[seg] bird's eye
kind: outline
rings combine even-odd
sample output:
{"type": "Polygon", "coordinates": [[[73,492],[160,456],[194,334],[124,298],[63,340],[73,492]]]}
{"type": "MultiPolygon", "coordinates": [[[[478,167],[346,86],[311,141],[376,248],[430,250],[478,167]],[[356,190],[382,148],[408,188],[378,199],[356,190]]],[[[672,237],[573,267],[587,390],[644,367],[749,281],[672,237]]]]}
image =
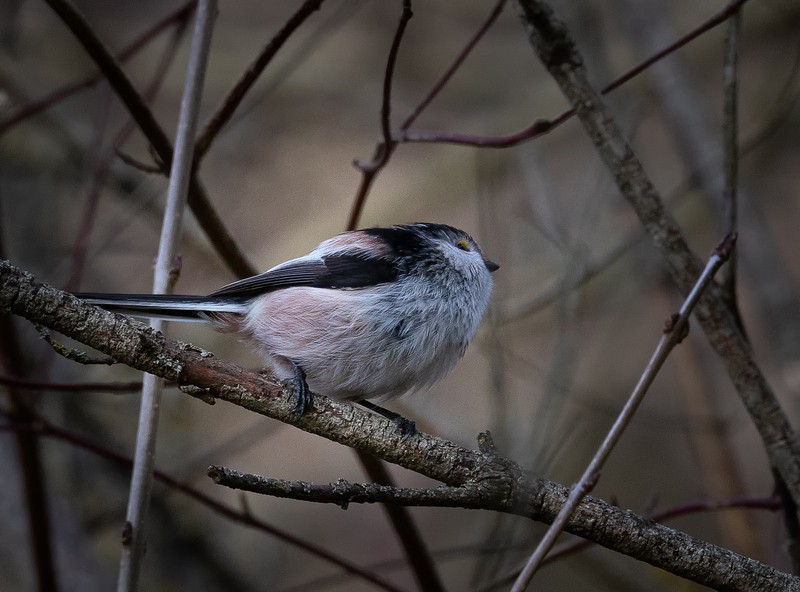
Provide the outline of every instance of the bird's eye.
{"type": "Polygon", "coordinates": [[[467,252],[471,251],[469,244],[464,240],[459,240],[456,244],[455,246],[459,249],[467,252]]]}

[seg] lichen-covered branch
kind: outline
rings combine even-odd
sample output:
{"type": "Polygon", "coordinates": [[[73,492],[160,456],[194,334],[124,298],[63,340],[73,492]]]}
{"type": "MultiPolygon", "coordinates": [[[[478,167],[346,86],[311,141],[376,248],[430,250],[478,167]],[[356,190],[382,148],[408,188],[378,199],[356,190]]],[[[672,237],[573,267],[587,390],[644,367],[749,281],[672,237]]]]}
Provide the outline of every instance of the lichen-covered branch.
{"type": "MultiPolygon", "coordinates": [[[[17,314],[84,343],[130,366],[184,384],[190,384],[208,391],[211,395],[402,466],[469,493],[474,508],[511,513],[550,523],[566,499],[568,488],[528,474],[512,461],[494,454],[465,449],[450,442],[422,432],[404,441],[392,422],[342,402],[317,395],[313,408],[301,416],[294,413],[289,390],[273,379],[226,362],[194,346],[169,339],[138,321],[88,305],[67,293],[37,282],[34,277],[3,260],[0,264],[0,311],[17,314]]],[[[675,574],[720,590],[800,591],[800,579],[762,563],[700,540],[590,496],[581,503],[565,530],[675,574]]]]}

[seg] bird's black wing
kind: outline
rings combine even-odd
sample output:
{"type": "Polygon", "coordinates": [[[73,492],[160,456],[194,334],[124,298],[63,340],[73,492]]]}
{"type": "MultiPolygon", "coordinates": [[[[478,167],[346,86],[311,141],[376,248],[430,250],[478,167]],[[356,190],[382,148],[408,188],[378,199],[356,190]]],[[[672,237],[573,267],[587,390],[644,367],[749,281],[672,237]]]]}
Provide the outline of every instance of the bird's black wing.
{"type": "Polygon", "coordinates": [[[285,288],[303,286],[331,289],[360,288],[395,281],[398,271],[390,259],[381,257],[369,257],[362,254],[339,254],[323,256],[319,259],[301,258],[287,262],[263,273],[231,283],[214,292],[209,296],[250,299],[265,293],[285,288]]]}

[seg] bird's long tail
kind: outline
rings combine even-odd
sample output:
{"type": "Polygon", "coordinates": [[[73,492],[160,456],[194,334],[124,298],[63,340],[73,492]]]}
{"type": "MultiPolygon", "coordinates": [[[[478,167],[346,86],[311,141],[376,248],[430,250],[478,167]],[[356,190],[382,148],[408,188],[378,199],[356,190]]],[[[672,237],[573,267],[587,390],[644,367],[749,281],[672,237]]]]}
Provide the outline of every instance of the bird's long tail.
{"type": "Polygon", "coordinates": [[[239,314],[247,312],[247,301],[241,299],[204,296],[170,295],[108,293],[74,293],[74,295],[88,303],[96,305],[108,310],[136,316],[181,321],[206,321],[214,319],[217,315],[227,313],[239,314]]]}

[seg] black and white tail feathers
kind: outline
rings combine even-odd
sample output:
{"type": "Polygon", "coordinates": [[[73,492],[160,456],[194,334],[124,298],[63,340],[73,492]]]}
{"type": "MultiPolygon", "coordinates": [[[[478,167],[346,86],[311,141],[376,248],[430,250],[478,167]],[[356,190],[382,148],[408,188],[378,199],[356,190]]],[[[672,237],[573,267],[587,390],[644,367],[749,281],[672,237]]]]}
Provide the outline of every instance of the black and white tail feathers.
{"type": "Polygon", "coordinates": [[[135,294],[95,293],[74,293],[73,295],[88,303],[116,312],[137,316],[179,321],[200,322],[207,321],[218,313],[245,313],[248,308],[248,301],[241,298],[206,296],[135,294]]]}

